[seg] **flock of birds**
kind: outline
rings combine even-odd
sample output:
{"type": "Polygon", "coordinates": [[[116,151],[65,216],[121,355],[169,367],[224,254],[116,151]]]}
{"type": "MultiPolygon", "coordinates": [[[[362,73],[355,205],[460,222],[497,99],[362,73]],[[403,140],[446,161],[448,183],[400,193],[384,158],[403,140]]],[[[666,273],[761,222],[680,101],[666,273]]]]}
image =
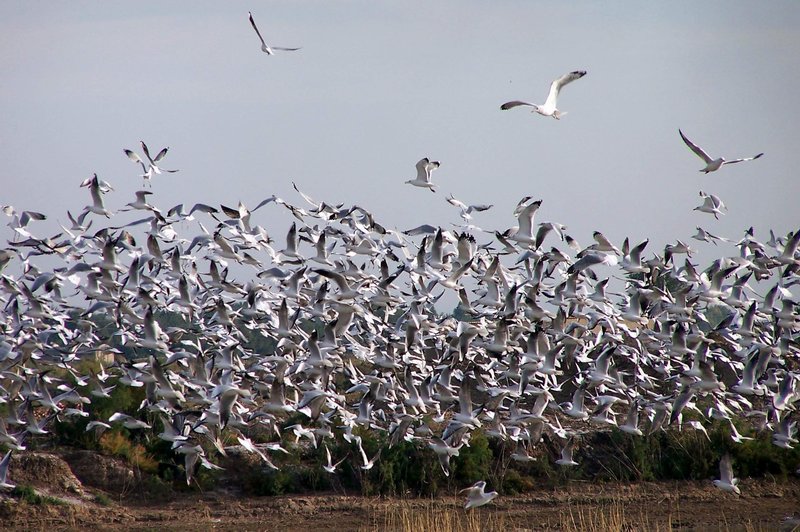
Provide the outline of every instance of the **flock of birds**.
{"type": "MultiPolygon", "coordinates": [[[[574,467],[584,433],[616,429],[636,437],[664,430],[705,430],[714,419],[729,423],[732,441],[741,442],[767,430],[776,446],[791,449],[796,443],[796,405],[800,397],[797,296],[800,231],[759,241],[751,229],[737,239],[716,236],[700,228],[693,238],[704,243],[731,242],[739,251],[702,267],[691,261],[692,248],[681,240],[647,255],[648,241],[613,243],[596,231],[591,245],[581,246],[561,223],[535,221],[542,202],[526,196],[510,212],[513,227],[487,231],[475,225],[474,216],[492,205],[467,205],[451,195],[445,200],[457,210],[459,222],[448,228],[424,225],[405,231],[385,228],[374,214],[359,206],[321,202],[295,188],[303,201],[298,205],[272,195],[252,207],[199,204],[162,209],[152,204],[152,191],[144,190],[115,214],[105,206],[113,187],[95,175],[80,185],[89,189],[91,202],[55,236],[41,236],[34,230],[45,214],[4,207],[13,236],[0,252],[0,400],[7,415],[0,417],[0,444],[10,450],[0,462],[0,490],[13,487],[8,474],[11,453],[25,451],[27,438],[47,435],[53,423],[87,418],[87,430],[100,431],[116,426],[151,431],[154,418],[164,427],[159,434],[184,461],[187,484],[199,466],[217,470],[212,454],[226,454],[230,440],[272,469],[275,453],[293,452],[280,444],[287,433],[326,449],[326,470],[333,475],[346,456],[334,461],[327,442],[339,437],[351,445],[359,467],[368,471],[381,457],[366,454],[360,433],[379,430],[392,446],[403,440],[420,442],[437,455],[444,475],[475,430],[513,445],[513,460],[530,462],[543,435],[563,443],[559,466],[574,467]],[[90,417],[90,404],[121,386],[144,389],[145,398],[136,414],[117,412],[105,420],[90,417]],[[274,238],[257,221],[261,208],[292,215],[285,237],[274,238]],[[456,313],[441,316],[433,307],[446,293],[459,301],[456,313]],[[158,315],[167,312],[179,314],[186,325],[161,328],[158,315]],[[88,366],[83,362],[107,351],[117,354],[113,363],[88,366]],[[266,353],[253,348],[252,337],[268,340],[275,347],[266,353]],[[117,222],[119,211],[142,212],[134,222],[117,222]],[[131,347],[134,357],[124,358],[114,345],[131,347]],[[100,316],[115,324],[111,331],[97,327],[100,316]],[[269,442],[252,440],[255,433],[272,435],[269,442]],[[303,421],[285,426],[300,413],[303,421]]],[[[515,100],[501,107],[532,106],[535,113],[560,119],[555,100],[563,86],[587,74],[576,70],[555,80],[543,106],[515,100]]],[[[158,173],[167,148],[153,157],[143,142],[144,159],[130,149],[124,154],[142,168],[145,184],[158,173]]],[[[406,183],[436,191],[430,177],[440,164],[425,157],[416,164],[417,176],[406,183]]],[[[467,509],[489,503],[496,495],[481,481],[468,489],[467,509]]],[[[685,143],[706,163],[705,173],[748,159],[713,159],[679,132],[685,143]]],[[[729,455],[721,459],[718,488],[739,493],[729,455]]],[[[717,196],[701,193],[705,201],[697,210],[718,216],[724,207],[717,196]]],[[[268,47],[250,15],[265,53],[289,48],[268,47]]]]}

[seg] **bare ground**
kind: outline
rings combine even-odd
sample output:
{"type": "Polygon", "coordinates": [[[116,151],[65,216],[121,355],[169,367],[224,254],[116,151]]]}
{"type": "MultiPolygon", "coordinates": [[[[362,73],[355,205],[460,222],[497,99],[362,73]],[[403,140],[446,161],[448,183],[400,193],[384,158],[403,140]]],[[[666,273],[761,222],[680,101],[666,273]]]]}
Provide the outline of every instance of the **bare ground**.
{"type": "Polygon", "coordinates": [[[324,493],[309,495],[270,497],[243,497],[231,492],[179,493],[143,501],[135,490],[120,498],[81,483],[59,456],[35,454],[22,459],[16,464],[14,482],[35,487],[38,493],[55,498],[43,504],[26,503],[17,498],[0,494],[0,528],[16,530],[207,530],[356,530],[409,529],[409,517],[425,516],[427,523],[449,522],[449,529],[548,530],[672,530],[790,530],[794,526],[783,520],[787,516],[800,514],[800,481],[741,480],[742,496],[720,492],[710,482],[606,483],[573,482],[555,487],[537,489],[524,495],[499,497],[489,505],[469,513],[462,509],[463,499],[455,496],[432,499],[412,499],[372,498],[324,493]]]}

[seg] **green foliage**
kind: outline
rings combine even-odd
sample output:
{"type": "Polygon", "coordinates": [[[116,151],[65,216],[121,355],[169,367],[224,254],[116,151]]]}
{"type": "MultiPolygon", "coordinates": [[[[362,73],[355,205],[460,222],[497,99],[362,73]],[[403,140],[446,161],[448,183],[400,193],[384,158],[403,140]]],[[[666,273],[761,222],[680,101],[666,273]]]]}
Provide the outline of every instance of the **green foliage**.
{"type": "Polygon", "coordinates": [[[445,481],[438,459],[432,451],[422,443],[402,441],[395,446],[384,449],[377,464],[379,483],[379,493],[384,494],[394,495],[411,494],[418,496],[428,496],[436,494],[440,487],[445,481]]]}
{"type": "Polygon", "coordinates": [[[245,493],[260,496],[273,496],[282,495],[289,492],[301,491],[296,489],[291,489],[299,487],[295,481],[295,476],[289,468],[283,468],[276,471],[268,468],[264,468],[259,470],[253,470],[251,474],[244,479],[243,486],[245,493]]]}
{"type": "Polygon", "coordinates": [[[104,506],[109,506],[112,504],[112,500],[106,495],[102,493],[99,493],[95,495],[94,502],[99,505],[104,506]]]}
{"type": "Polygon", "coordinates": [[[473,432],[470,438],[469,444],[460,448],[459,456],[451,458],[452,474],[453,478],[458,485],[465,485],[472,484],[479,480],[486,480],[490,475],[492,462],[494,457],[487,438],[483,432],[478,430],[473,432]]]}
{"type": "Polygon", "coordinates": [[[18,485],[12,490],[11,494],[22,502],[32,505],[61,505],[65,504],[63,500],[53,497],[39,494],[33,487],[26,485],[18,485]]]}

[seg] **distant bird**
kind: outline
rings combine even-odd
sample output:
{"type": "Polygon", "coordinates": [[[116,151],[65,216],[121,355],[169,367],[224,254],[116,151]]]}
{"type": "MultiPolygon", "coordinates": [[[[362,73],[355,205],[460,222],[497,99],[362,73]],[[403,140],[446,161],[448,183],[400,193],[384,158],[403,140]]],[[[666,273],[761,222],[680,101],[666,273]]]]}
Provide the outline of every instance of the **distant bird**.
{"type": "Polygon", "coordinates": [[[532,112],[545,116],[551,116],[556,119],[559,119],[567,113],[560,111],[556,108],[558,94],[563,86],[584,76],[587,72],[583,70],[571,72],[560,77],[551,83],[548,96],[544,104],[540,105],[518,100],[507,102],[501,105],[501,110],[507,110],[519,106],[529,106],[533,107],[532,112]]]}
{"type": "Polygon", "coordinates": [[[717,196],[713,194],[708,194],[702,191],[698,194],[703,198],[703,204],[693,209],[702,212],[713,214],[715,219],[719,219],[719,215],[725,215],[723,211],[727,209],[721,199],[717,196]]]}
{"type": "Polygon", "coordinates": [[[486,482],[481,480],[477,482],[471,487],[461,490],[460,493],[467,492],[467,500],[465,505],[465,509],[480,507],[492,501],[499,494],[495,491],[485,493],[484,490],[486,486],[486,482]]]}
{"type": "Polygon", "coordinates": [[[90,212],[110,218],[112,213],[106,209],[102,195],[108,191],[113,190],[107,183],[98,179],[97,174],[94,174],[92,178],[89,178],[83,181],[80,186],[89,188],[92,200],[92,205],[89,205],[84,208],[84,212],[90,212]]]}
{"type": "Polygon", "coordinates": [[[143,141],[140,141],[144,154],[149,164],[149,168],[138,154],[128,149],[123,150],[127,157],[134,163],[141,165],[143,173],[141,176],[143,179],[143,186],[147,186],[153,174],[160,174],[164,172],[171,173],[175,173],[180,170],[169,170],[160,168],[158,164],[167,154],[169,147],[165,147],[157,153],[155,157],[151,157],[148,147],[143,141]]]}
{"type": "Polygon", "coordinates": [[[322,467],[327,472],[333,474],[335,473],[336,469],[349,455],[347,455],[336,463],[333,463],[330,451],[326,444],[325,448],[326,452],[326,458],[327,464],[322,467]]]}
{"type": "Polygon", "coordinates": [[[706,163],[706,167],[698,171],[706,173],[712,172],[717,170],[726,164],[732,164],[741,162],[754,160],[759,158],[765,154],[763,152],[751,157],[728,160],[721,157],[715,159],[710,156],[701,148],[689,140],[679,128],[679,134],[687,146],[706,163]]]}
{"type": "Polygon", "coordinates": [[[0,490],[12,490],[17,486],[9,481],[8,476],[9,465],[11,457],[13,451],[9,450],[4,457],[0,462],[0,490]]]}
{"type": "Polygon", "coordinates": [[[575,438],[571,437],[561,449],[561,457],[555,462],[559,465],[566,466],[574,466],[579,464],[573,458],[575,448],[577,443],[575,438]]]}
{"type": "Polygon", "coordinates": [[[742,494],[737,484],[739,479],[734,478],[730,456],[729,454],[724,454],[720,461],[720,479],[713,481],[714,485],[724,491],[733,492],[737,494],[742,494]]]}
{"type": "Polygon", "coordinates": [[[269,55],[274,55],[274,50],[283,51],[296,51],[301,48],[290,48],[273,46],[273,47],[268,46],[264,40],[257,26],[252,15],[249,11],[248,13],[250,22],[253,28],[258,36],[260,40],[262,45],[261,50],[269,55]]]}
{"type": "Polygon", "coordinates": [[[415,179],[406,181],[406,184],[410,184],[418,187],[431,189],[430,190],[435,193],[435,186],[431,181],[431,175],[433,171],[440,167],[440,163],[437,161],[431,161],[426,157],[419,160],[416,164],[417,175],[415,179]]]}

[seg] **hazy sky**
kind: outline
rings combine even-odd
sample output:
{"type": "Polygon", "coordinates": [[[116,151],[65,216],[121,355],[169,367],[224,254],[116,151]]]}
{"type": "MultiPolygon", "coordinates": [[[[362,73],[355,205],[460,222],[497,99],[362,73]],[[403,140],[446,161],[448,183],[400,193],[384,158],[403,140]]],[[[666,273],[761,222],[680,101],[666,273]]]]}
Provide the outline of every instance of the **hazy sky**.
{"type": "MultiPolygon", "coordinates": [[[[715,2],[349,1],[225,2],[20,2],[0,1],[0,159],[2,163],[0,203],[47,213],[52,224],[89,203],[89,192],[77,185],[94,172],[114,186],[106,205],[116,211],[141,187],[140,171],[121,152],[145,140],[153,151],[170,146],[163,167],[181,169],[178,174],[154,176],[154,203],[165,210],[177,203],[254,204],[273,193],[301,205],[290,181],[317,199],[365,206],[385,225],[405,229],[424,223],[447,225],[459,216],[443,199],[451,192],[466,202],[495,204],[494,210],[475,215],[475,224],[498,230],[515,225],[511,210],[527,194],[544,200],[536,219],[562,222],[583,246],[598,229],[619,245],[624,237],[652,239],[650,252],[677,238],[688,240],[699,224],[714,233],[738,238],[749,225],[766,241],[770,227],[783,234],[800,226],[800,187],[795,160],[800,152],[798,88],[800,84],[800,5],[796,2],[715,2]],[[552,79],[578,68],[589,73],[563,90],[558,107],[569,114],[560,121],[530,114],[524,107],[502,112],[498,105],[512,98],[543,102],[552,79]],[[697,172],[704,164],[680,142],[678,127],[712,154],[732,158],[766,152],[760,160],[728,167],[707,176],[697,172]],[[441,189],[435,194],[403,183],[414,176],[414,163],[425,155],[442,162],[433,177],[441,189]],[[730,210],[720,221],[691,209],[700,204],[700,189],[720,195],[730,210]],[[267,42],[280,46],[303,46],[302,51],[267,56],[246,19],[251,10],[267,42]]],[[[285,232],[289,214],[272,207],[259,212],[257,223],[285,232]]]]}

